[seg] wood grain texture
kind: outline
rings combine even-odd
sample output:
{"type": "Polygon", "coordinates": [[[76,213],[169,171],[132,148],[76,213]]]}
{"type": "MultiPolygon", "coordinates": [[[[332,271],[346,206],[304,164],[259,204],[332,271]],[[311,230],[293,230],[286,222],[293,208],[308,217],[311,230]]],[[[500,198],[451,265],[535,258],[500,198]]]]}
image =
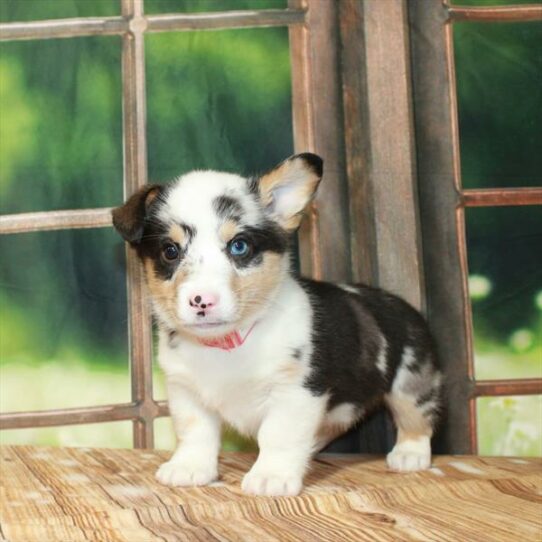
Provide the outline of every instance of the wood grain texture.
{"type": "Polygon", "coordinates": [[[499,22],[519,22],[538,21],[542,20],[542,5],[526,5],[492,6],[449,6],[448,11],[450,19],[454,21],[488,22],[492,23],[499,22]]]}
{"type": "Polygon", "coordinates": [[[210,487],[184,489],[163,487],[154,480],[154,472],[160,463],[169,457],[170,452],[63,448],[4,447],[0,449],[1,487],[1,536],[11,542],[46,542],[107,541],[122,542],[227,541],[300,542],[313,541],[408,541],[469,542],[485,540],[508,542],[514,540],[525,542],[539,540],[542,528],[542,459],[435,457],[433,470],[415,474],[396,474],[386,471],[383,458],[371,456],[320,456],[315,460],[304,491],[300,497],[278,498],[247,497],[240,492],[240,480],[255,459],[251,454],[223,454],[220,465],[221,480],[210,487]]]}
{"type": "Polygon", "coordinates": [[[317,195],[315,204],[299,230],[299,252],[301,272],[305,275],[318,279],[348,281],[351,277],[350,242],[348,215],[345,211],[348,207],[344,151],[338,17],[339,3],[325,0],[289,0],[288,5],[293,10],[307,10],[304,25],[296,25],[289,28],[292,83],[292,99],[294,142],[296,152],[314,152],[324,159],[324,176],[317,195]]]}
{"type": "MultiPolygon", "coordinates": [[[[365,73],[368,116],[366,120],[366,137],[369,143],[359,151],[366,151],[365,160],[371,185],[377,260],[378,285],[399,295],[420,310],[424,305],[421,241],[419,226],[411,90],[409,36],[407,21],[407,3],[403,0],[362,0],[362,11],[364,46],[364,63],[362,68],[365,73]]],[[[344,47],[360,47],[354,43],[347,43],[344,47]]]]}
{"type": "MultiPolygon", "coordinates": [[[[282,26],[303,23],[305,13],[301,10],[278,10],[254,10],[201,13],[172,13],[146,16],[141,28],[144,32],[155,32],[206,30],[282,26]]],[[[104,35],[120,35],[131,31],[133,27],[132,22],[129,17],[87,17],[52,20],[4,23],[0,24],[0,41],[70,38],[74,37],[104,35]]]]}
{"type": "Polygon", "coordinates": [[[350,239],[352,266],[352,279],[356,282],[364,282],[371,285],[378,285],[378,267],[373,190],[370,165],[371,142],[370,131],[370,114],[368,104],[368,90],[367,71],[365,67],[366,51],[364,37],[363,3],[358,0],[344,0],[339,3],[339,12],[341,47],[342,85],[343,97],[346,168],[349,192],[350,230],[350,239]]]}
{"type": "MultiPolygon", "coordinates": [[[[145,54],[144,37],[145,23],[142,0],[121,0],[121,10],[124,17],[130,19],[131,33],[123,35],[122,48],[123,131],[124,176],[123,185],[126,198],[147,183],[146,103],[145,70],[145,54]]],[[[129,351],[132,394],[132,401],[140,406],[140,417],[133,422],[134,430],[134,446],[140,448],[148,448],[153,446],[152,388],[152,343],[151,314],[145,287],[142,267],[134,250],[126,246],[129,351]]]]}
{"type": "Polygon", "coordinates": [[[451,453],[473,453],[476,449],[475,402],[472,398],[473,361],[470,302],[468,296],[466,251],[463,208],[457,207],[460,190],[460,173],[455,75],[454,70],[452,28],[447,22],[447,12],[441,0],[413,0],[408,3],[412,57],[412,75],[416,137],[418,183],[423,249],[428,321],[438,346],[440,363],[445,375],[447,422],[437,449],[451,453]]]}
{"type": "Polygon", "coordinates": [[[505,188],[473,189],[463,190],[460,195],[459,198],[462,205],[471,207],[490,206],[530,205],[542,205],[542,188],[531,188],[523,187],[521,188],[505,188]]]}
{"type": "Polygon", "coordinates": [[[112,222],[111,213],[111,208],[99,208],[95,209],[65,210],[23,213],[0,215],[0,235],[7,234],[24,233],[40,231],[48,231],[70,229],[76,229],[106,227],[111,226],[112,222]]]}

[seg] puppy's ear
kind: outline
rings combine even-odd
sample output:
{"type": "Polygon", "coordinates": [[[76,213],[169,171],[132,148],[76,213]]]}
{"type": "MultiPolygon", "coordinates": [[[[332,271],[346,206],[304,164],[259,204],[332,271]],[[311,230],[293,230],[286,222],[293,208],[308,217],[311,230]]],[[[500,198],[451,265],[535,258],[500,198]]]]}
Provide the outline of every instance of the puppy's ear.
{"type": "Polygon", "coordinates": [[[287,231],[293,231],[298,228],[303,216],[303,211],[313,198],[323,173],[323,161],[319,156],[309,153],[301,153],[289,158],[259,179],[258,187],[261,200],[269,216],[287,231]]]}
{"type": "Polygon", "coordinates": [[[124,239],[132,244],[139,244],[142,238],[144,229],[144,221],[150,206],[164,188],[160,185],[145,185],[133,194],[122,206],[116,208],[112,210],[113,224],[116,229],[124,239]]]}

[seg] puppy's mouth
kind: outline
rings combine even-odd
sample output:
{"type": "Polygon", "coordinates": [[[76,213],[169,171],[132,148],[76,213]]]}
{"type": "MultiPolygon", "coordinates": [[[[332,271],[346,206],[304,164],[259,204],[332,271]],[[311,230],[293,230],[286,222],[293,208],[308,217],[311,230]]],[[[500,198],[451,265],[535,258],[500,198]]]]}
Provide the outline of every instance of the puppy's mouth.
{"type": "Polygon", "coordinates": [[[211,329],[232,324],[232,322],[224,321],[218,321],[214,322],[201,322],[190,324],[185,324],[185,327],[191,329],[211,329]]]}
{"type": "Polygon", "coordinates": [[[212,321],[206,321],[185,323],[181,326],[185,329],[185,332],[198,337],[207,338],[218,337],[226,335],[235,329],[237,325],[237,321],[233,320],[216,320],[212,321]]]}

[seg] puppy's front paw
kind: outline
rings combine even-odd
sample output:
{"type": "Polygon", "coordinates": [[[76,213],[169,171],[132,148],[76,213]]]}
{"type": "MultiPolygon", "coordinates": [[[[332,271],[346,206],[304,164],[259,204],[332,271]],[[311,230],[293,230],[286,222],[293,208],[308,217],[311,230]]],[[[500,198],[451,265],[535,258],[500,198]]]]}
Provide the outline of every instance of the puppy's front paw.
{"type": "Polygon", "coordinates": [[[277,496],[294,496],[299,494],[302,488],[302,477],[297,475],[277,472],[267,472],[252,468],[245,476],[242,483],[242,489],[245,493],[254,495],[277,496]]]}
{"type": "Polygon", "coordinates": [[[400,472],[409,472],[429,469],[431,462],[431,451],[428,437],[423,437],[417,440],[406,440],[397,444],[387,456],[387,461],[388,467],[392,470],[400,472]]]}
{"type": "Polygon", "coordinates": [[[201,486],[209,484],[218,478],[218,474],[216,465],[202,462],[192,462],[177,460],[172,460],[161,465],[156,473],[156,479],[164,485],[171,486],[201,486]]]}
{"type": "Polygon", "coordinates": [[[410,472],[428,469],[430,465],[430,455],[411,452],[402,452],[401,451],[388,453],[387,460],[388,467],[392,470],[400,472],[410,472]]]}

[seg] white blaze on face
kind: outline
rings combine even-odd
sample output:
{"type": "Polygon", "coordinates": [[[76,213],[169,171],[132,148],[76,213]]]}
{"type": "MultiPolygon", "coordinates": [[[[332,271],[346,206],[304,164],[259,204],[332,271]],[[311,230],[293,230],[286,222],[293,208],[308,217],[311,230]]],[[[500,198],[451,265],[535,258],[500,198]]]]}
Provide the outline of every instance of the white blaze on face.
{"type": "Polygon", "coordinates": [[[196,295],[212,294],[218,296],[219,301],[213,309],[211,320],[234,323],[238,317],[238,301],[231,287],[233,275],[237,272],[225,251],[226,241],[220,237],[219,230],[225,219],[216,213],[215,202],[221,196],[226,195],[239,201],[243,209],[241,220],[244,225],[255,225],[261,221],[261,212],[258,206],[248,193],[247,181],[240,176],[209,171],[191,173],[181,177],[175,186],[168,193],[165,204],[160,213],[160,220],[167,224],[183,224],[189,226],[194,233],[176,273],[183,272],[183,280],[179,282],[176,294],[178,317],[183,324],[190,325],[197,322],[198,316],[190,305],[190,299],[196,295]]]}

